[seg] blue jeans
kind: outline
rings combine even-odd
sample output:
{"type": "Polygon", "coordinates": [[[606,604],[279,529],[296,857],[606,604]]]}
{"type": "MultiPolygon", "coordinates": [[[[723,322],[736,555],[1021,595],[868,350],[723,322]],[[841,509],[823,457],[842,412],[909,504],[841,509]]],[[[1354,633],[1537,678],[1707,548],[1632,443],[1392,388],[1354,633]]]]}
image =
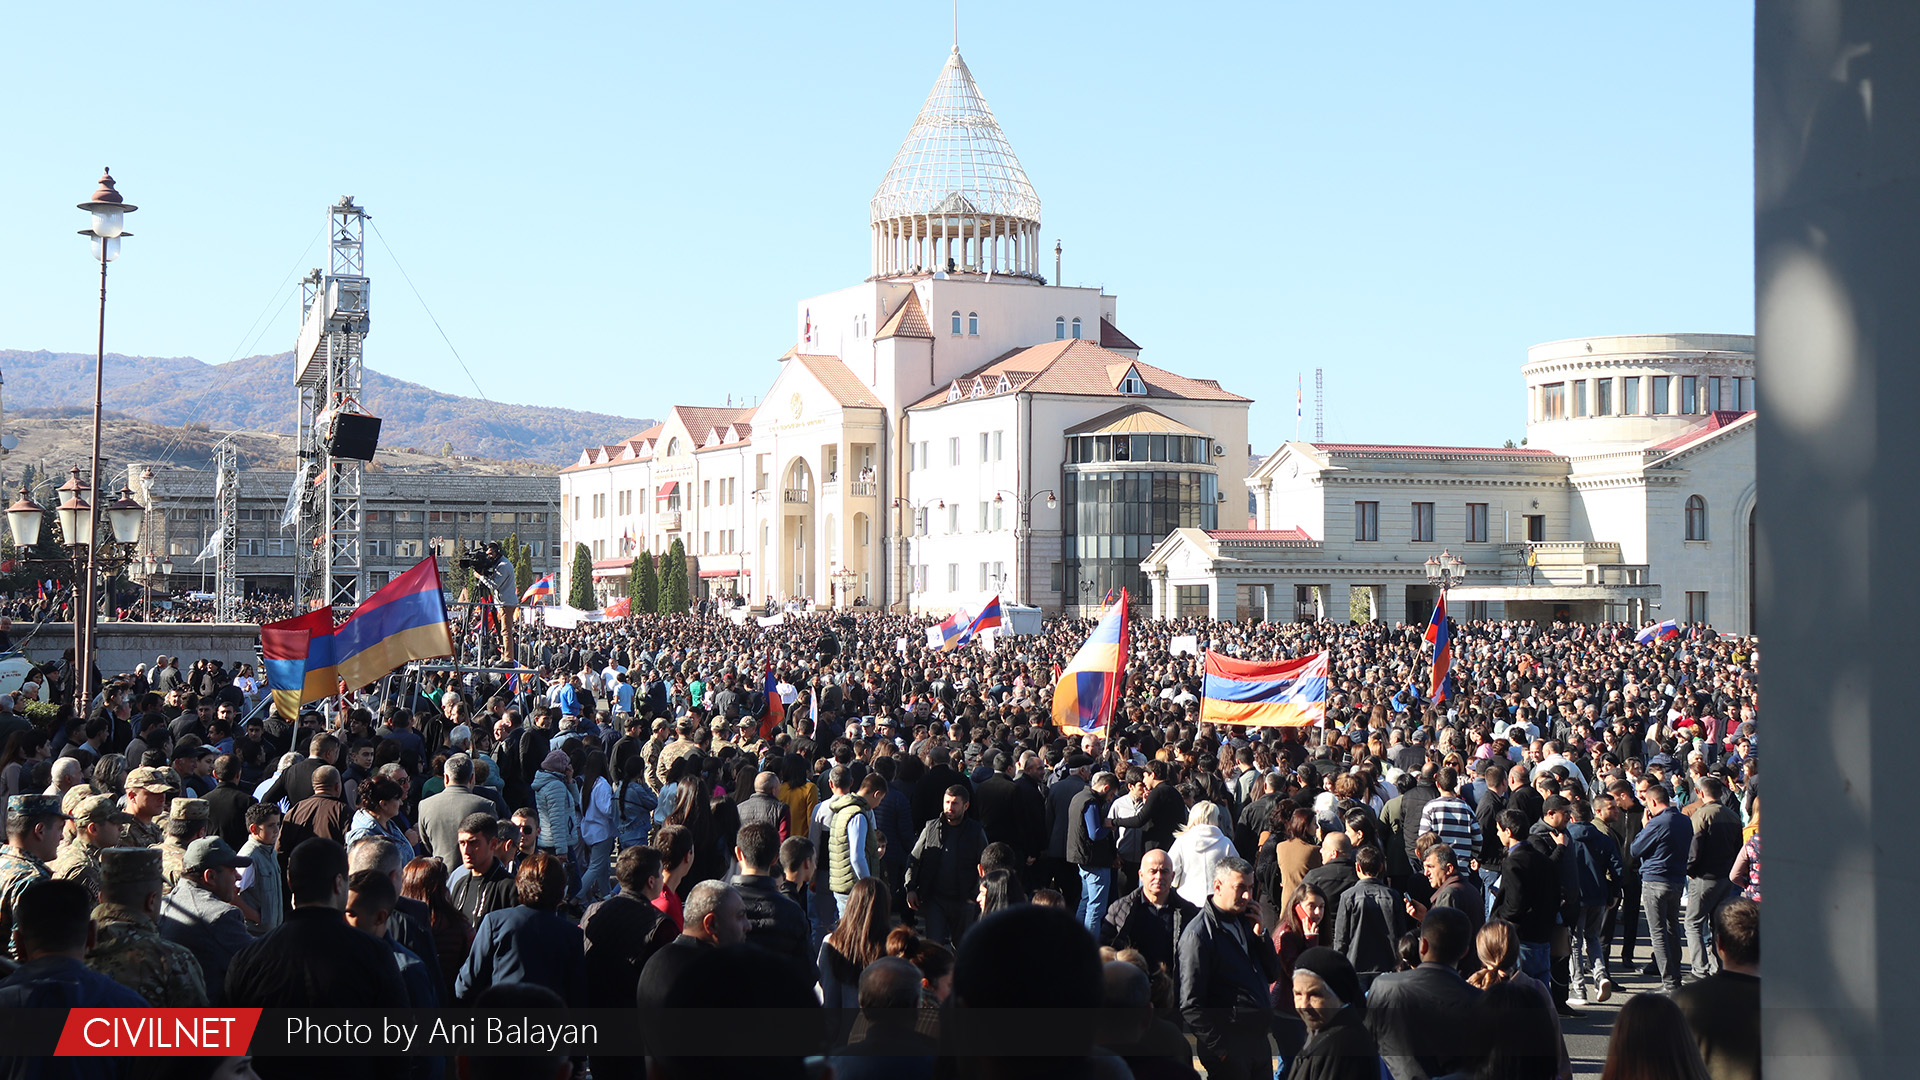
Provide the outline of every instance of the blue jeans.
{"type": "Polygon", "coordinates": [[[1091,868],[1079,867],[1078,872],[1082,887],[1080,900],[1076,912],[1076,918],[1098,939],[1105,916],[1109,906],[1113,870],[1109,867],[1091,868]]]}
{"type": "Polygon", "coordinates": [[[589,904],[604,898],[609,894],[611,881],[613,838],[588,845],[587,863],[582,879],[579,899],[582,904],[589,904]]]}
{"type": "Polygon", "coordinates": [[[1522,972],[1539,981],[1542,985],[1551,987],[1551,942],[1520,942],[1520,968],[1522,972]]]}

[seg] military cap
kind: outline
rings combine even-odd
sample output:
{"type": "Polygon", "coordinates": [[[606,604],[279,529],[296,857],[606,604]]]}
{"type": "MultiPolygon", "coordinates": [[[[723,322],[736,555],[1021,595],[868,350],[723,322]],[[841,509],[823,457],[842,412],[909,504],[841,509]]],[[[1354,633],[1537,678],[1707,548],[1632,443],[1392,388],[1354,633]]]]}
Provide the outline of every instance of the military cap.
{"type": "Polygon", "coordinates": [[[8,814],[10,818],[24,819],[42,817],[50,817],[64,819],[70,817],[62,809],[59,797],[42,794],[21,794],[10,797],[8,801],[8,814]]]}
{"type": "Polygon", "coordinates": [[[252,860],[248,857],[238,855],[224,839],[219,837],[202,837],[189,844],[182,862],[182,871],[189,873],[216,867],[244,868],[252,865],[252,860]]]}
{"type": "Polygon", "coordinates": [[[170,820],[177,821],[208,820],[210,816],[210,805],[206,800],[197,798],[176,797],[171,801],[169,814],[170,820]]]}
{"type": "Polygon", "coordinates": [[[162,854],[157,848],[139,847],[117,847],[102,851],[99,856],[103,883],[108,886],[146,882],[161,883],[163,879],[162,870],[162,854]]]}
{"type": "Polygon", "coordinates": [[[128,824],[137,820],[131,815],[118,809],[116,797],[109,795],[93,795],[82,801],[73,814],[74,820],[80,825],[113,823],[128,824]]]}
{"type": "Polygon", "coordinates": [[[95,794],[91,786],[85,783],[80,783],[66,790],[61,796],[61,811],[70,816],[75,816],[81,803],[95,794]]]}
{"type": "Polygon", "coordinates": [[[129,771],[126,781],[126,788],[130,790],[143,788],[152,792],[163,792],[172,790],[178,786],[177,782],[170,784],[165,773],[171,771],[149,766],[142,766],[129,771]]]}

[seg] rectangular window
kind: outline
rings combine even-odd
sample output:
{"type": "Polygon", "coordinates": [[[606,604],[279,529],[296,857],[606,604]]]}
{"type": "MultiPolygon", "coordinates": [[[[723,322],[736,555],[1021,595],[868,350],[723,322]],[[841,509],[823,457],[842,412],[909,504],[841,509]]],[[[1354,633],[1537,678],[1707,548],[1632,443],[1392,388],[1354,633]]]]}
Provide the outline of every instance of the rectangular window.
{"type": "Polygon", "coordinates": [[[1466,542],[1485,543],[1488,539],[1489,505],[1484,503],[1468,503],[1467,507],[1466,542]]]}
{"type": "Polygon", "coordinates": [[[534,540],[527,543],[527,547],[531,558],[537,559],[543,556],[544,542],[539,540],[534,540]]]}
{"type": "Polygon", "coordinates": [[[1587,397],[1588,385],[1588,380],[1577,380],[1572,383],[1573,391],[1573,417],[1584,417],[1588,415],[1587,407],[1588,403],[1587,397]]]}
{"type": "Polygon", "coordinates": [[[947,530],[950,535],[960,532],[960,505],[956,502],[948,505],[948,515],[947,530]]]}
{"type": "Polygon", "coordinates": [[[1707,412],[1721,411],[1722,407],[1722,388],[1723,380],[1719,377],[1709,377],[1707,391],[1707,412]]]}
{"type": "Polygon", "coordinates": [[[1604,378],[1595,381],[1595,416],[1608,416],[1613,415],[1613,398],[1614,380],[1610,378],[1604,378]]]}
{"type": "Polygon", "coordinates": [[[1742,384],[1744,380],[1738,377],[1727,380],[1727,397],[1726,408],[1733,411],[1742,411],[1742,384]]]}
{"type": "Polygon", "coordinates": [[[391,541],[378,539],[364,541],[368,556],[387,557],[391,555],[393,550],[393,545],[391,541]]]}
{"type": "Polygon", "coordinates": [[[985,593],[989,587],[989,564],[985,562],[978,563],[978,591],[985,593]]]}
{"type": "Polygon", "coordinates": [[[996,532],[1002,531],[1004,527],[1004,520],[1003,516],[1004,508],[1002,504],[997,502],[993,504],[992,517],[992,530],[996,532]]]}
{"type": "Polygon", "coordinates": [[[702,506],[712,506],[712,480],[706,480],[702,482],[702,506]]]}
{"type": "Polygon", "coordinates": [[[989,504],[983,501],[978,504],[978,523],[977,532],[988,532],[989,512],[989,504]]]}
{"type": "Polygon", "coordinates": [[[1620,415],[1638,415],[1643,411],[1640,399],[1640,388],[1641,378],[1637,376],[1630,376],[1622,378],[1622,390],[1620,404],[1620,415]]]}
{"type": "Polygon", "coordinates": [[[948,456],[950,466],[957,466],[961,464],[960,453],[960,441],[958,437],[949,437],[948,456]]]}
{"type": "MultiPolygon", "coordinates": [[[[267,541],[267,554],[271,556],[285,556],[293,553],[290,540],[276,538],[267,541]]],[[[365,541],[370,545],[374,541],[365,541]]]]}
{"type": "Polygon", "coordinates": [[[395,556],[402,558],[420,558],[422,550],[422,541],[415,539],[396,541],[395,546],[395,556]]]}
{"type": "Polygon", "coordinates": [[[1378,540],[1378,509],[1379,505],[1377,501],[1356,501],[1354,505],[1354,541],[1359,542],[1373,542],[1378,540]]]}
{"type": "Polygon", "coordinates": [[[1564,419],[1566,415],[1566,392],[1564,383],[1542,385],[1540,392],[1540,420],[1549,421],[1564,419]]]}
{"type": "Polygon", "coordinates": [[[1004,587],[1005,575],[1004,562],[993,562],[992,568],[991,578],[996,587],[1004,587]]]}
{"type": "Polygon", "coordinates": [[[1049,576],[1049,590],[1056,593],[1061,592],[1063,577],[1063,562],[1056,561],[1050,563],[1049,576]]]}
{"type": "Polygon", "coordinates": [[[1542,542],[1546,541],[1545,515],[1525,515],[1526,529],[1526,537],[1528,542],[1542,542]]]}
{"type": "Polygon", "coordinates": [[[1697,413],[1699,406],[1699,397],[1698,378],[1694,376],[1681,376],[1680,402],[1682,414],[1690,415],[1697,413]]]}
{"type": "MultiPolygon", "coordinates": [[[[573,519],[578,520],[581,515],[581,498],[577,496],[573,498],[573,519]]],[[[404,511],[400,513],[408,513],[404,511]]]]}
{"type": "Polygon", "coordinates": [[[992,460],[997,461],[1003,460],[1004,442],[1004,431],[998,429],[992,433],[992,460]]]}
{"type": "Polygon", "coordinates": [[[979,461],[984,464],[990,460],[991,434],[984,431],[979,433],[979,461]]]}
{"type": "Polygon", "coordinates": [[[1690,591],[1686,593],[1687,619],[1689,623],[1705,624],[1709,622],[1708,609],[1708,593],[1704,591],[1690,591]]]}
{"type": "Polygon", "coordinates": [[[236,540],[236,554],[242,556],[258,556],[264,554],[264,541],[257,538],[241,538],[236,540]]]}
{"type": "Polygon", "coordinates": [[[1652,403],[1649,411],[1653,415],[1667,415],[1671,413],[1670,402],[1670,376],[1654,376],[1651,380],[1652,403]]]}
{"type": "Polygon", "coordinates": [[[1432,542],[1434,538],[1434,504],[1430,502],[1414,502],[1412,506],[1412,517],[1411,540],[1415,542],[1432,542]]]}
{"type": "Polygon", "coordinates": [[[947,569],[947,591],[950,593],[958,591],[958,577],[959,567],[957,563],[949,563],[947,569]]]}

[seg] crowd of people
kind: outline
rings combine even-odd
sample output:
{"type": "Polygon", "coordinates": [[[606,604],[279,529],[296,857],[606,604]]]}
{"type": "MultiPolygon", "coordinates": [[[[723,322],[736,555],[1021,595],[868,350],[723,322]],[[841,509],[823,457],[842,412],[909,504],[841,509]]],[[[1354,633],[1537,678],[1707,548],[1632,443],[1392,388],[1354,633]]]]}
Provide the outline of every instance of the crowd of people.
{"type": "MultiPolygon", "coordinates": [[[[1630,998],[1610,1040],[1609,1077],[1757,1077],[1759,829],[1756,643],[1697,628],[1676,641],[1639,643],[1628,625],[1457,623],[1450,697],[1431,700],[1421,627],[1137,620],[1112,722],[1094,733],[1054,727],[1050,690],[1092,624],[1068,618],[949,652],[928,647],[923,618],[790,616],[774,628],[695,616],[640,616],[529,636],[514,672],[413,671],[284,717],[254,711],[238,670],[164,662],[108,680],[98,699],[36,728],[0,697],[0,761],[9,847],[0,857],[0,919],[19,969],[0,983],[0,1005],[675,1007],[801,1003],[820,1009],[821,1047],[837,1074],[927,1076],[955,1053],[956,1009],[1085,1009],[1114,1018],[1066,1039],[1075,1059],[1012,1059],[1012,1071],[1166,1076],[1329,1078],[1570,1077],[1560,1019],[1625,992],[1645,917],[1659,991],[1630,998]],[[1325,723],[1309,728],[1244,728],[1202,723],[1200,657],[1174,647],[1183,638],[1251,661],[1331,653],[1325,723]]],[[[423,1056],[373,1067],[443,1076],[446,1062],[423,1056]]],[[[261,1075],[305,1075],[311,1061],[257,1060],[261,1075]]],[[[609,1058],[550,1067],[626,1073],[634,1063],[609,1058]]],[[[667,1056],[663,1075],[692,1075],[715,1064],[667,1056]]]]}

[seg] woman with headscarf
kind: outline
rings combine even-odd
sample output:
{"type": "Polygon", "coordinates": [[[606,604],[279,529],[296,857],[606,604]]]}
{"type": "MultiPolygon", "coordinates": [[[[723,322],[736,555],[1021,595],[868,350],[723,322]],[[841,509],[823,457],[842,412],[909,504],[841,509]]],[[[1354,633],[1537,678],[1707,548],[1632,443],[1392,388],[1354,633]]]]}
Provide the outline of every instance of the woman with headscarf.
{"type": "Polygon", "coordinates": [[[1282,1080],[1377,1080],[1382,1074],[1377,1044],[1364,1022],[1365,999],[1354,967],[1342,953],[1327,947],[1314,947],[1303,952],[1295,962],[1292,979],[1292,992],[1295,1010],[1309,1033],[1303,1049],[1289,1061],[1282,1080]]]}

